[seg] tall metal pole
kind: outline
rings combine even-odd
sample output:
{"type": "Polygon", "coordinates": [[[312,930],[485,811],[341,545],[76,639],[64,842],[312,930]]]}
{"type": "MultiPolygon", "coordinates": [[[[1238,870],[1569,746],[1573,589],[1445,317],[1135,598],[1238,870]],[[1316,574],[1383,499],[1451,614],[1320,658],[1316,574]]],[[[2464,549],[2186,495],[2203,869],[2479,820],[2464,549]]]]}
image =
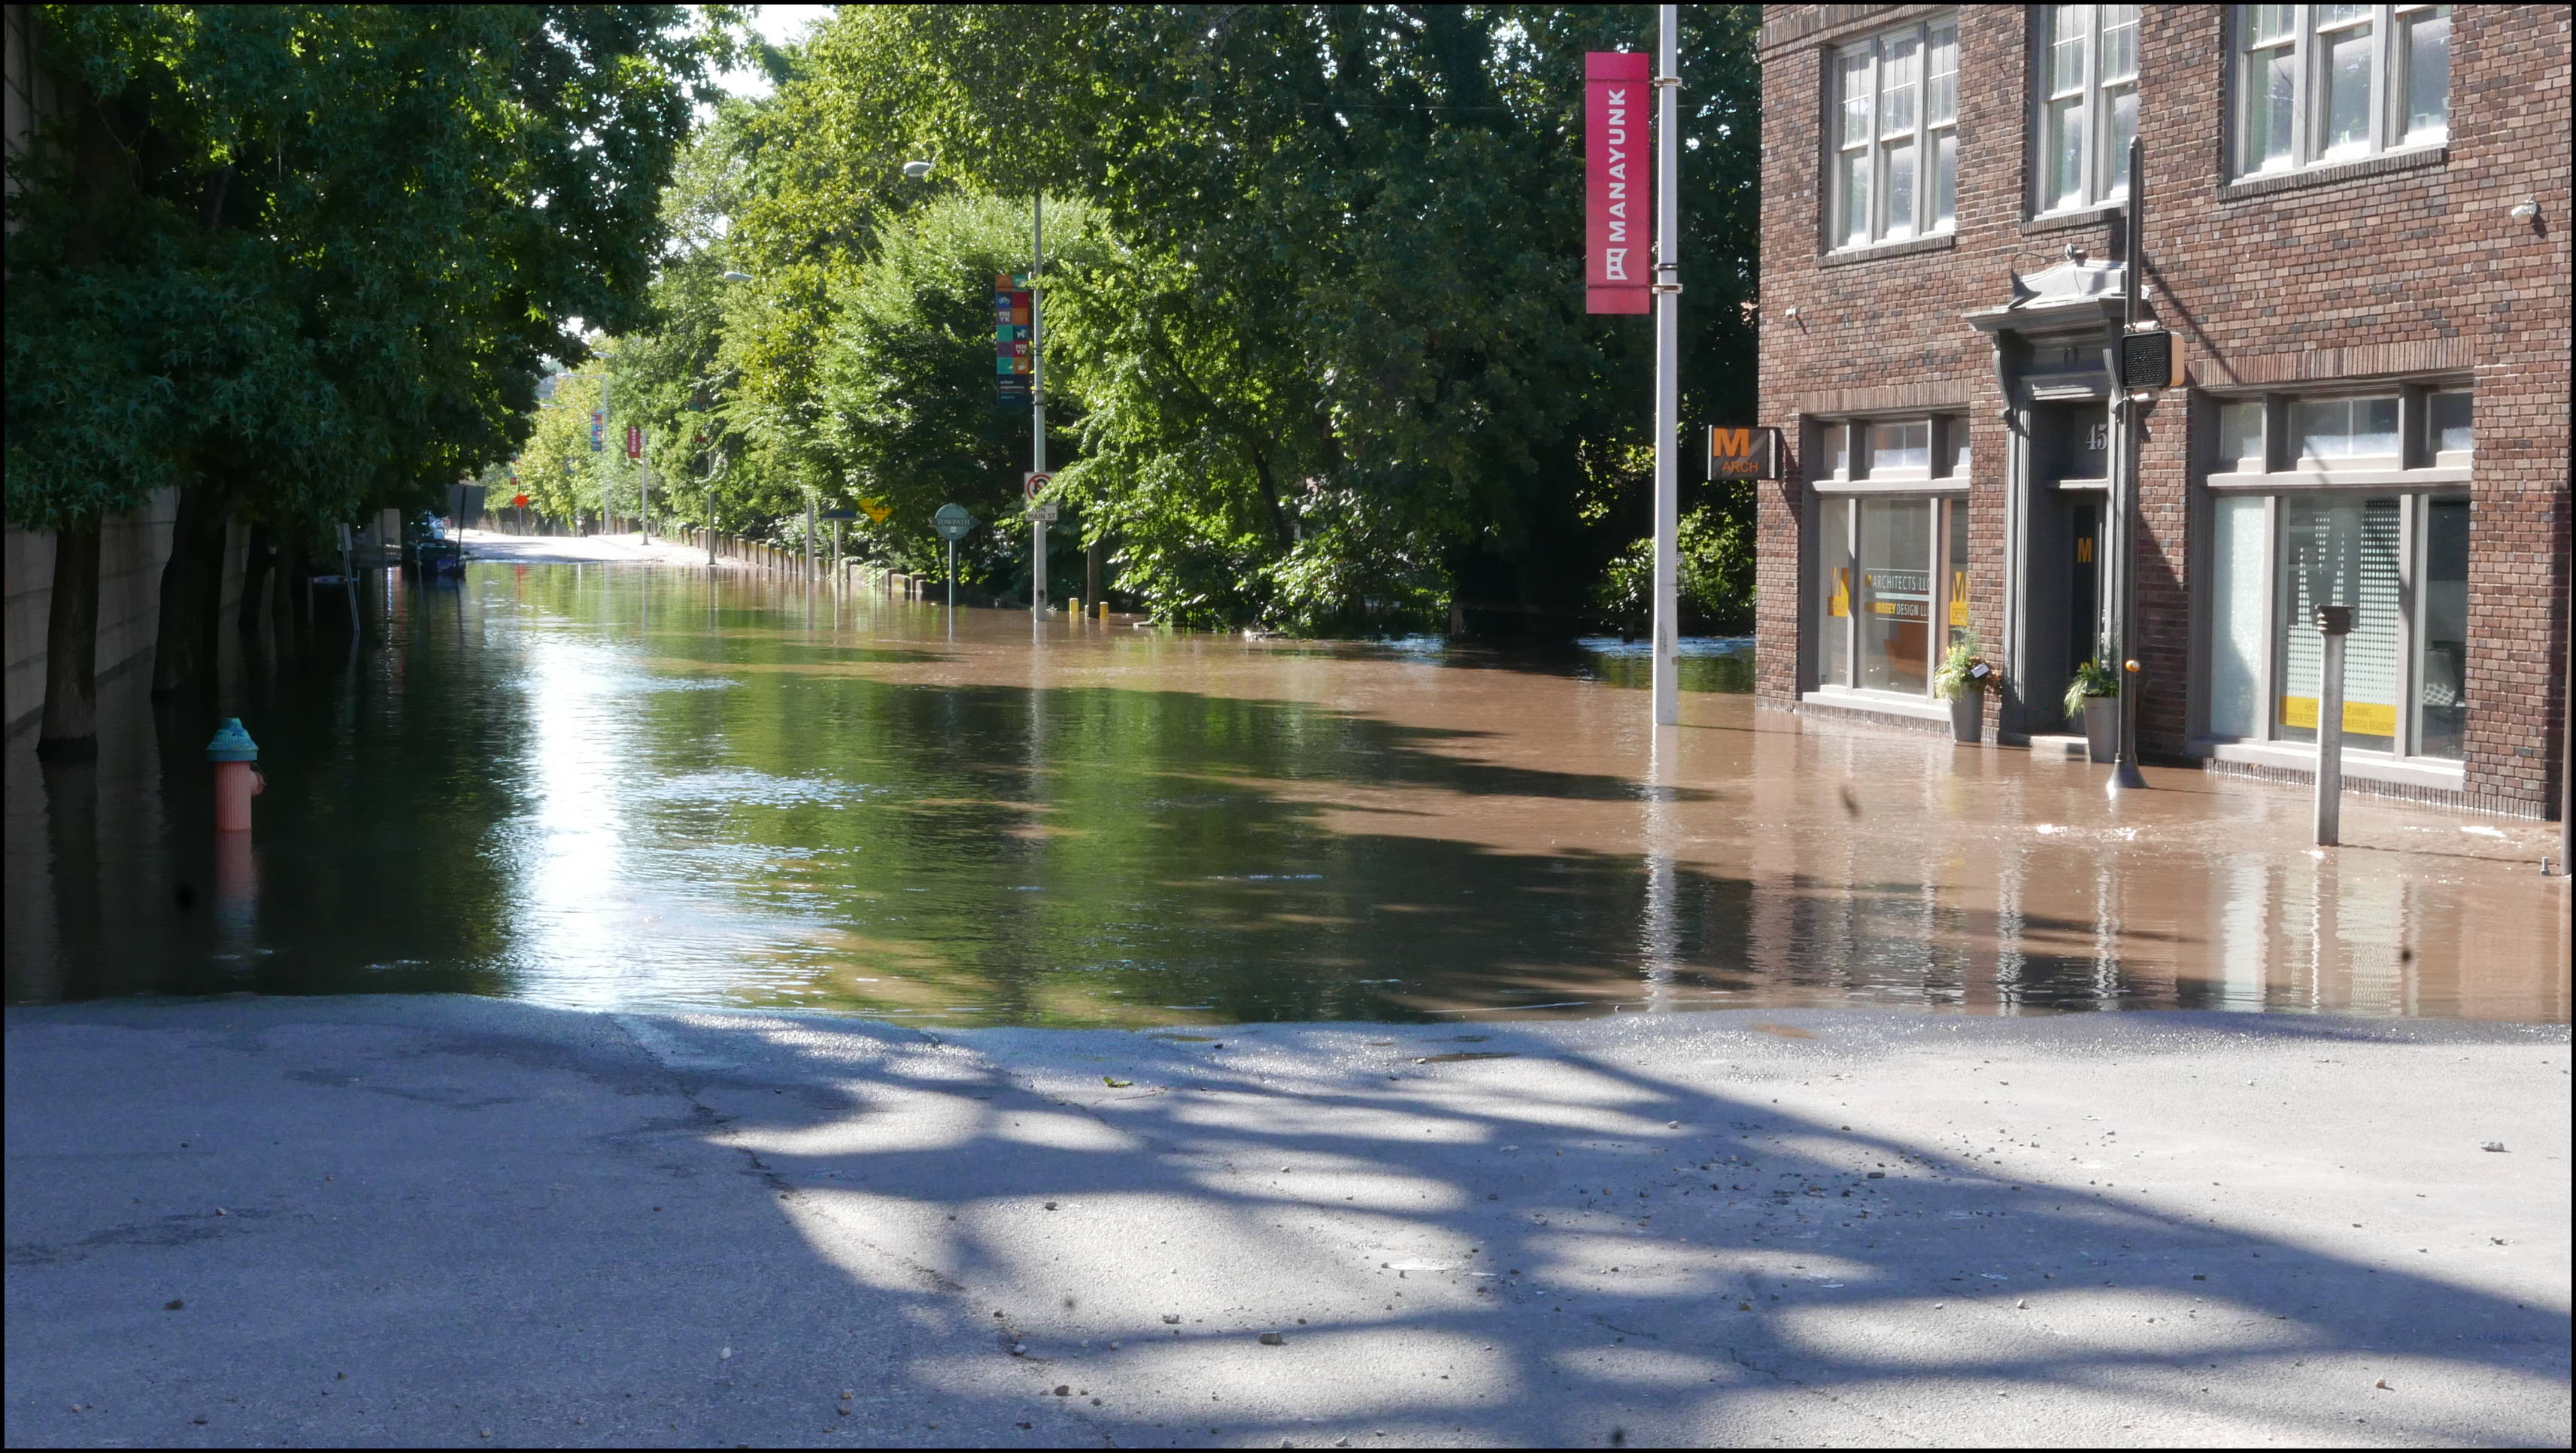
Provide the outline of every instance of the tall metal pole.
{"type": "MultiPolygon", "coordinates": [[[[1045,397],[1041,279],[1043,267],[1043,192],[1033,194],[1033,270],[1030,278],[1033,430],[1032,471],[1046,473],[1045,397]]],[[[1047,523],[1038,515],[1032,499],[1032,561],[1031,610],[1033,622],[1043,621],[1047,613],[1047,523]]]]}
{"type": "Polygon", "coordinates": [[[1653,645],[1652,690],[1654,723],[1659,726],[1678,724],[1677,520],[1678,386],[1678,126],[1677,5],[1661,5],[1659,12],[1656,88],[1657,232],[1653,293],[1655,323],[1653,645]]]}
{"type": "MultiPolygon", "coordinates": [[[[2140,445],[2139,400],[2125,378],[2114,376],[2116,542],[2112,551],[2117,617],[2113,637],[2117,644],[2120,691],[2114,769],[2106,789],[2113,793],[2147,786],[2137,764],[2136,728],[2140,675],[2135,629],[2137,553],[2142,534],[2138,482],[2140,445]]],[[[2143,151],[2141,139],[2133,136],[2128,153],[2127,245],[2124,266],[2123,344],[2138,322],[2143,274],[2143,151]]]]}
{"type": "Polygon", "coordinates": [[[638,436],[640,530],[643,543],[650,545],[649,431],[639,427],[638,436]]]}
{"type": "Polygon", "coordinates": [[[2320,632],[2321,655],[2317,721],[2315,730],[2316,760],[2314,776],[2313,842],[2319,846],[2338,846],[2343,721],[2344,717],[2346,642],[2355,614],[2352,606],[2320,605],[2315,612],[2315,627],[2320,632]]]}

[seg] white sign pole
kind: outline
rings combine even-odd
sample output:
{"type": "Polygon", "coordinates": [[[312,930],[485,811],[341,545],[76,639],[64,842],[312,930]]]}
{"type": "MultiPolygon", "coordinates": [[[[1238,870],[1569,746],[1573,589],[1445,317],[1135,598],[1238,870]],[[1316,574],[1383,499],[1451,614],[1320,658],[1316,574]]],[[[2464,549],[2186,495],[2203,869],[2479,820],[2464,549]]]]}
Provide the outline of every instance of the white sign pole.
{"type": "Polygon", "coordinates": [[[1653,633],[1652,699],[1653,721],[1658,726],[1678,724],[1677,520],[1678,386],[1678,125],[1677,6],[1661,5],[1659,12],[1656,89],[1656,247],[1653,292],[1655,321],[1653,633]]]}
{"type": "MultiPolygon", "coordinates": [[[[1030,280],[1033,429],[1033,472],[1043,476],[1047,471],[1045,430],[1041,280],[1043,264],[1043,232],[1042,193],[1033,194],[1033,269],[1030,280]]],[[[1032,498],[1032,551],[1031,608],[1033,623],[1043,621],[1047,613],[1047,523],[1034,508],[1036,501],[1032,498]]]]}

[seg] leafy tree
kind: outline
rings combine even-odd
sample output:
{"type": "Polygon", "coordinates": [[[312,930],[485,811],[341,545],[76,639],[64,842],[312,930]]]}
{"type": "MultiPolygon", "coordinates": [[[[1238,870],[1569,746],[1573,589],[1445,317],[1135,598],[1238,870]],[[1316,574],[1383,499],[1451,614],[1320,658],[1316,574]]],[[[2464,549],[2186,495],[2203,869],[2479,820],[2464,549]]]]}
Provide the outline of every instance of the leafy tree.
{"type": "Polygon", "coordinates": [[[692,91],[735,20],[730,6],[711,9],[712,31],[689,32],[678,6],[44,6],[44,62],[61,70],[74,103],[12,167],[11,305],[7,325],[10,518],[70,538],[167,487],[179,491],[179,523],[164,581],[155,688],[173,690],[208,676],[226,525],[244,510],[281,530],[317,529],[375,506],[427,504],[445,484],[507,455],[526,427],[543,358],[584,359],[583,326],[616,332],[644,321],[643,294],[662,229],[657,193],[687,128],[692,91]]]}
{"type": "MultiPolygon", "coordinates": [[[[963,257],[980,208],[1013,214],[1032,191],[1091,202],[1086,249],[1051,261],[1045,277],[1052,415],[1072,436],[1049,450],[1085,538],[1116,540],[1121,587],[1169,619],[1338,630],[1435,620],[1458,603],[1565,626],[1598,614],[1595,587],[1648,524],[1650,329],[1641,319],[1585,316],[1579,260],[1581,54],[1650,43],[1649,6],[1032,6],[848,7],[780,63],[776,98],[729,109],[682,170],[670,225],[691,244],[665,266],[661,332],[627,356],[665,358],[654,387],[667,410],[686,380],[713,380],[728,469],[717,493],[747,525],[855,490],[903,496],[882,543],[908,560],[931,546],[913,498],[1008,486],[1018,467],[998,440],[973,330],[983,288],[934,264],[943,246],[963,257]],[[926,180],[901,175],[912,158],[937,163],[926,180]]],[[[1751,6],[1684,7],[1685,418],[1750,420],[1759,92],[1751,6]]],[[[1686,477],[1684,506],[1716,554],[1698,576],[1749,583],[1750,495],[1686,477]]]]}
{"type": "MultiPolygon", "coordinates": [[[[1031,460],[1031,408],[999,399],[994,364],[994,277],[1028,269],[1031,253],[1030,204],[950,195],[886,222],[874,258],[836,297],[833,331],[818,363],[817,389],[823,415],[817,443],[840,477],[829,493],[839,501],[871,500],[892,513],[862,529],[880,552],[912,569],[931,569],[942,556],[930,519],[944,503],[959,503],[987,525],[1021,518],[1020,481],[1031,460]]],[[[1101,253],[1097,214],[1086,206],[1059,202],[1047,208],[1049,267],[1079,265],[1101,253]]],[[[1021,589],[1027,568],[1016,534],[986,529],[961,546],[961,567],[987,584],[1021,589]]],[[[1049,413],[1051,463],[1065,459],[1081,418],[1074,394],[1058,390],[1049,413]]]]}

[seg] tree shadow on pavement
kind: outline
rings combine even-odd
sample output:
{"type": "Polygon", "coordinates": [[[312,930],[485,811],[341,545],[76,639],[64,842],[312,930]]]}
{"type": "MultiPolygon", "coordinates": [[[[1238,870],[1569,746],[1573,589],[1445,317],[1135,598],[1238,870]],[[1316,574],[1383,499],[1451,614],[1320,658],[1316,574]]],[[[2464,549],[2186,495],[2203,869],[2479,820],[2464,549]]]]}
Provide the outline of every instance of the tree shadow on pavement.
{"type": "MultiPolygon", "coordinates": [[[[714,1018],[651,1031],[732,1146],[781,1189],[780,1210],[823,1258],[872,1287],[917,1293],[991,1330],[989,1351],[926,1357],[889,1375],[1036,1399],[1073,1386],[1107,1441],[1424,1441],[1667,1444],[1767,1440],[2114,1441],[2132,1425],[2148,1440],[2223,1441],[2255,1431],[2305,1441],[2419,1438],[2546,1442],[2565,1434],[2566,1317],[2448,1282],[2179,1212],[2069,1175],[2012,1176],[1973,1150],[1780,1111],[1762,1085],[1852,1062],[1826,1015],[1794,1025],[1663,1021],[1680,1052],[1631,1054],[1539,1028],[1266,1027],[1174,1036],[986,1030],[943,1038],[793,1019],[714,1018]],[[2369,1368],[2408,1385],[2403,1399],[2372,1391],[2369,1368]]],[[[2072,1038],[2146,1053],[2174,1024],[2087,1021],[2072,1038]]],[[[2314,1026],[2234,1018],[2224,1028],[2309,1037],[2314,1026]]]]}

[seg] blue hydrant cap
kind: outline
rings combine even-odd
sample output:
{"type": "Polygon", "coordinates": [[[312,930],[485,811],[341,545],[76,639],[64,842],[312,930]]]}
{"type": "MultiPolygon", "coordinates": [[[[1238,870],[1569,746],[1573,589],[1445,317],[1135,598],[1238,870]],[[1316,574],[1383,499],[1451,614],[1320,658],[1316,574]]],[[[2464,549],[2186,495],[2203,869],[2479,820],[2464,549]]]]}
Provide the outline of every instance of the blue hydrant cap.
{"type": "Polygon", "coordinates": [[[211,762],[255,762],[258,757],[258,748],[237,718],[227,718],[222,723],[207,747],[207,759],[211,762]]]}

